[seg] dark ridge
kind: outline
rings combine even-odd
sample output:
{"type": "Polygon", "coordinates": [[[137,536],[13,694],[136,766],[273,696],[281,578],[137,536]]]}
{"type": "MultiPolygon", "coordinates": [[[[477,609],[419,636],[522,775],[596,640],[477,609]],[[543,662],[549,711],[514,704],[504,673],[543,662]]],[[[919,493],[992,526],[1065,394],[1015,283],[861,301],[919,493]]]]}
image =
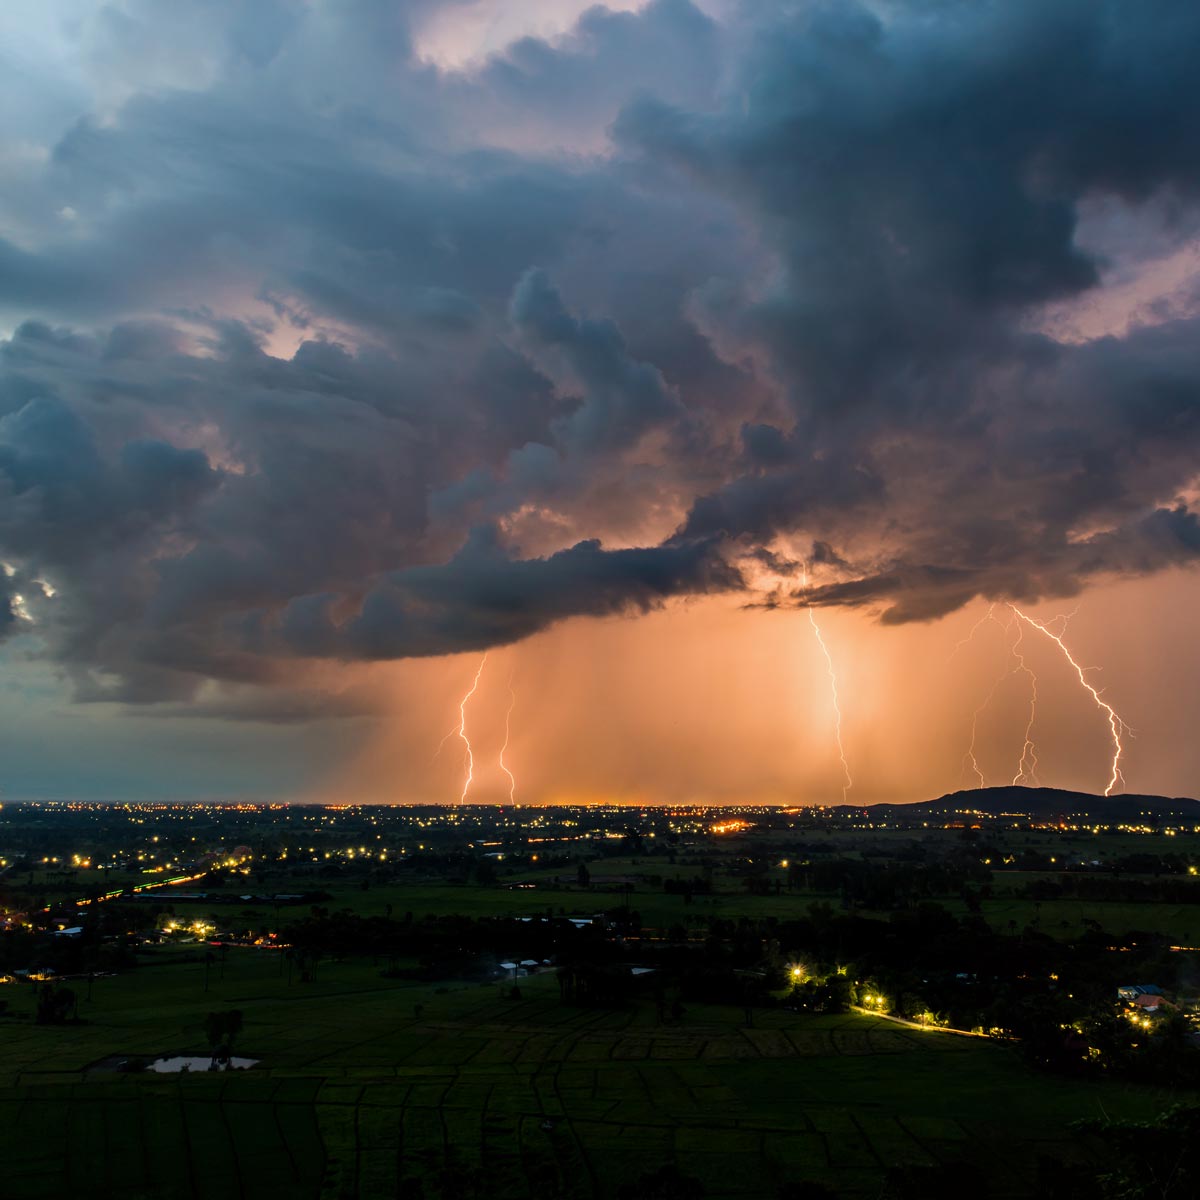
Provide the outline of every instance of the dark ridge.
{"type": "Polygon", "coordinates": [[[943,817],[961,813],[978,812],[993,816],[1019,814],[1038,819],[1097,817],[1109,822],[1135,823],[1140,820],[1178,817],[1200,819],[1200,801],[1192,798],[1134,794],[1120,794],[1107,797],[1091,793],[1044,787],[1000,786],[956,791],[933,800],[906,804],[879,804],[862,809],[872,813],[892,813],[906,817],[929,815],[943,817]]]}

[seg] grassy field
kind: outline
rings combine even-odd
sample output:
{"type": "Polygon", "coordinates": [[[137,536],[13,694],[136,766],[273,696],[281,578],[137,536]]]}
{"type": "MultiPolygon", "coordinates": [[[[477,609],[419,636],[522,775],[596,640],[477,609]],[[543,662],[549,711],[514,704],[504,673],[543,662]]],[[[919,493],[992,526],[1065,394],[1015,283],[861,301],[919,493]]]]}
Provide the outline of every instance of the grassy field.
{"type": "MultiPolygon", "coordinates": [[[[683,896],[668,894],[639,880],[627,892],[604,876],[593,876],[592,887],[518,889],[506,886],[482,887],[444,883],[384,884],[365,889],[332,881],[285,881],[271,885],[280,890],[321,887],[331,895],[320,903],[329,910],[347,909],[364,916],[382,916],[390,910],[394,917],[457,914],[468,916],[588,915],[628,903],[641,914],[644,926],[664,931],[674,925],[701,926],[710,918],[803,919],[813,903],[828,903],[840,912],[840,898],[826,894],[785,890],[777,895],[749,895],[732,880],[718,878],[719,890],[711,896],[697,895],[689,904],[683,896]]],[[[982,903],[982,915],[999,934],[1033,925],[1048,936],[1070,940],[1084,933],[1084,918],[1096,919],[1105,930],[1117,935],[1136,930],[1162,934],[1177,944],[1196,945],[1200,939],[1200,905],[1059,899],[1036,902],[1002,894],[1010,885],[1004,874],[997,875],[996,896],[982,903]]],[[[220,929],[264,929],[303,918],[309,911],[304,905],[275,909],[235,904],[179,903],[175,912],[185,922],[201,916],[220,929]]],[[[967,913],[966,906],[959,896],[943,896],[936,901],[960,918],[967,913]]],[[[1021,873],[1011,886],[1028,883],[1031,873],[1021,873]]],[[[160,896],[164,907],[173,903],[169,889],[160,896]]],[[[887,919],[889,914],[864,911],[864,915],[887,919]]]]}
{"type": "MultiPolygon", "coordinates": [[[[840,912],[840,898],[829,894],[783,890],[777,895],[750,895],[736,879],[717,877],[713,895],[695,895],[690,903],[638,878],[638,872],[659,873],[655,866],[617,862],[594,874],[591,888],[555,887],[542,883],[535,889],[519,889],[501,885],[487,888],[442,883],[381,885],[366,890],[333,882],[325,885],[332,898],[322,902],[329,909],[348,908],[363,915],[383,915],[390,906],[395,917],[411,911],[416,917],[454,913],[473,917],[541,915],[548,912],[583,915],[631,903],[648,927],[665,929],[676,923],[687,925],[711,918],[804,919],[813,903],[829,903],[840,912]],[[637,878],[626,893],[623,886],[610,881],[615,876],[637,878]]],[[[1118,935],[1134,929],[1163,934],[1179,943],[1193,945],[1200,936],[1200,904],[1193,905],[1064,899],[1036,902],[1003,894],[1028,883],[1036,873],[997,873],[993,898],[982,903],[982,915],[997,932],[1007,933],[1013,920],[1020,930],[1033,923],[1050,937],[1073,938],[1084,932],[1083,918],[1094,918],[1107,930],[1118,935]]],[[[961,918],[968,910],[958,895],[938,897],[936,901],[961,918]]],[[[214,920],[230,922],[243,911],[237,905],[213,910],[214,920]]],[[[279,912],[283,921],[305,915],[305,908],[290,908],[279,912]]],[[[273,912],[259,909],[255,918],[261,922],[273,921],[273,912]]],[[[180,906],[181,914],[199,913],[204,906],[180,906]]],[[[694,869],[683,868],[685,875],[698,874],[694,869]]],[[[865,913],[887,919],[887,913],[865,913]]]]}
{"type": "MultiPolygon", "coordinates": [[[[1150,1114],[1170,1101],[1145,1089],[1074,1083],[1031,1074],[1009,1048],[934,1032],[910,1031],[865,1015],[820,1017],[760,1012],[748,1029],[741,1009],[693,1006],[679,1022],[662,1023],[649,1003],[614,1011],[563,1006],[553,977],[522,980],[522,999],[507,999],[495,985],[409,985],[383,979],[369,963],[322,964],[315,983],[289,985],[270,953],[231,952],[223,980],[212,972],[204,993],[202,964],[175,960],[95,983],[80,1026],[44,1029],[17,1015],[0,1021],[0,1191],[34,1200],[64,1194],[155,1200],[388,1197],[607,1197],[643,1171],[673,1160],[704,1180],[708,1197],[770,1197],[783,1180],[821,1180],[848,1195],[876,1196],[884,1164],[966,1159],[988,1172],[996,1195],[1021,1195],[1037,1153],[1066,1157],[1080,1152],[1065,1126],[1077,1116],[1150,1114]],[[203,1015],[222,1006],[240,1008],[246,1021],[235,1052],[262,1060],[249,1072],[174,1076],[122,1075],[94,1066],[107,1055],[204,1051],[203,1015]]],[[[12,1012],[30,1012],[32,992],[5,987],[12,1012]]]]}

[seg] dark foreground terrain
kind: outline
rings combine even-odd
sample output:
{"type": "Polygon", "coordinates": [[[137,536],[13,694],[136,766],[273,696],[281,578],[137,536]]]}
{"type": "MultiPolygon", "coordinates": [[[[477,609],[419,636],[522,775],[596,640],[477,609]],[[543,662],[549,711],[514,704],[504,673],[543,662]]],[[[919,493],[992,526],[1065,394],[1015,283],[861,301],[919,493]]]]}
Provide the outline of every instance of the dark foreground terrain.
{"type": "Polygon", "coordinates": [[[184,1200],[276,1198],[697,1197],[1191,1196],[1196,1140],[1169,1110],[1200,1104],[1196,1011],[1200,852],[1185,814],[1149,822],[964,816],[943,803],[940,818],[896,813],[336,810],[4,810],[0,1011],[0,1196],[184,1200]],[[187,1073],[157,1074],[155,1059],[183,1055],[197,1060],[187,1073]],[[228,1052],[256,1065],[230,1072],[205,1069],[228,1052]]]}
{"type": "Polygon", "coordinates": [[[171,965],[96,983],[84,1026],[55,1029],[25,1023],[6,1027],[0,1142],[7,1195],[166,1197],[611,1196],[659,1164],[672,1163],[703,1181],[706,1197],[772,1196],[787,1182],[822,1182],[842,1196],[877,1196],[888,1168],[952,1164],[989,1180],[991,1196],[1028,1194],[1040,1156],[1085,1162],[1093,1148],[1068,1126],[1077,1117],[1149,1117],[1170,1101],[1160,1089],[1036,1076],[1013,1048],[859,1014],[754,1013],[748,1028],[742,1008],[696,1006],[664,1024],[645,1001],[614,1010],[563,1006],[552,975],[522,981],[519,1001],[496,985],[396,986],[363,964],[330,965],[317,983],[288,986],[262,957],[243,950],[205,995],[200,964],[171,965]],[[115,1048],[127,1055],[206,1049],[199,1028],[213,1006],[235,1006],[246,1015],[237,1050],[262,1061],[250,1071],[163,1076],[87,1068],[115,1048]]]}

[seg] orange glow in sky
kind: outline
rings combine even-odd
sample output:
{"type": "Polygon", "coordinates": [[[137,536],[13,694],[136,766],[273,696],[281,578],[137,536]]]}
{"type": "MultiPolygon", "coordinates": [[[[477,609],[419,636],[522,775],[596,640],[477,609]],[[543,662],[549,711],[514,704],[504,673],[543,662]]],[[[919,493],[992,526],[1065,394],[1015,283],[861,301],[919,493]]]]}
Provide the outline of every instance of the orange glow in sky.
{"type": "MultiPolygon", "coordinates": [[[[508,803],[513,783],[498,755],[520,778],[525,803],[593,801],[818,804],[841,803],[844,777],[835,740],[830,737],[828,668],[816,639],[795,640],[795,609],[746,610],[724,597],[679,602],[637,619],[573,620],[495,654],[498,670],[484,672],[470,698],[470,736],[475,753],[471,800],[508,803]],[[520,723],[510,723],[509,671],[520,666],[520,723]]],[[[995,678],[995,647],[979,640],[947,655],[987,611],[979,602],[938,622],[885,628],[864,613],[825,609],[820,622],[836,646],[847,743],[856,747],[855,802],[916,801],[972,785],[961,777],[962,751],[979,698],[995,678]]],[[[1189,641],[1196,576],[1179,571],[1094,589],[1081,598],[1071,629],[1072,662],[1100,664],[1091,684],[1139,734],[1124,743],[1120,765],[1127,791],[1180,794],[1180,778],[1200,781],[1200,753],[1189,733],[1190,715],[1200,703],[1200,659],[1189,641]],[[1147,673],[1146,662],[1162,664],[1160,674],[1147,673]]],[[[329,772],[319,795],[368,801],[456,802],[462,794],[462,763],[448,754],[431,761],[421,748],[435,741],[463,698],[464,659],[410,660],[387,666],[392,709],[349,762],[329,772]]],[[[1053,635],[1023,641],[1020,654],[1038,677],[1038,777],[1040,784],[1101,792],[1111,781],[1112,731],[1053,635]]],[[[1028,736],[1030,694],[1024,673],[1009,673],[978,721],[975,754],[988,782],[1009,782],[1028,736]]],[[[1033,608],[1026,616],[1042,625],[1053,616],[1033,608]]]]}

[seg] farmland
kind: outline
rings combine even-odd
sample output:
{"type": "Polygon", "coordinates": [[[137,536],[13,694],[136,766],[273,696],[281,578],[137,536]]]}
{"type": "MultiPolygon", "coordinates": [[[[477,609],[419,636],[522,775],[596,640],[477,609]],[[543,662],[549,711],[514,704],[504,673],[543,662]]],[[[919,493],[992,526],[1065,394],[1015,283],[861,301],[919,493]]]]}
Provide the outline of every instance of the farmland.
{"type": "Polygon", "coordinates": [[[639,1197],[660,1168],[677,1172],[665,1196],[906,1198],[938,1187],[1001,1198],[1046,1194],[1049,1162],[1090,1180],[1106,1161],[1106,1142],[1077,1121],[1150,1119],[1198,1093],[1195,966],[1200,890],[1194,831],[1006,823],[880,826],[855,814],[751,812],[718,820],[702,811],[337,809],[5,806],[0,953],[0,1192],[38,1200],[68,1194],[153,1200],[578,1198],[639,1197]],[[1116,1003],[1118,986],[1158,984],[1166,1006],[1153,1014],[1116,1003]],[[202,1069],[221,1048],[256,1065],[228,1073],[202,1069]],[[144,1068],[164,1056],[191,1056],[198,1068],[168,1075],[144,1068]]]}
{"type": "Polygon", "coordinates": [[[265,954],[244,951],[231,956],[225,977],[203,994],[199,963],[176,963],[97,983],[82,1025],[50,1030],[16,1018],[3,1023],[0,1151],[21,1196],[58,1196],[65,1188],[95,1196],[210,1197],[453,1195],[604,1197],[661,1162],[679,1162],[704,1179],[711,1197],[764,1195],[788,1180],[822,1181],[846,1195],[876,1195],[885,1165],[966,1161],[988,1175],[996,1195],[1022,1194],[1036,1155],[1069,1156],[1083,1151],[1066,1126],[1076,1116],[1151,1114],[1165,1099],[1153,1089],[1035,1079],[1010,1048],[933,1032],[910,1031],[864,1015],[755,1014],[749,1027],[741,1009],[690,1005],[680,1020],[661,1023],[648,1003],[613,1011],[564,1007],[552,977],[530,978],[515,1001],[493,985],[396,985],[363,964],[332,964],[313,984],[285,984],[265,954]],[[203,1050],[202,1017],[216,1005],[237,1006],[247,1017],[237,1050],[262,1060],[248,1072],[155,1077],[88,1067],[108,1055],[203,1050]]]}

